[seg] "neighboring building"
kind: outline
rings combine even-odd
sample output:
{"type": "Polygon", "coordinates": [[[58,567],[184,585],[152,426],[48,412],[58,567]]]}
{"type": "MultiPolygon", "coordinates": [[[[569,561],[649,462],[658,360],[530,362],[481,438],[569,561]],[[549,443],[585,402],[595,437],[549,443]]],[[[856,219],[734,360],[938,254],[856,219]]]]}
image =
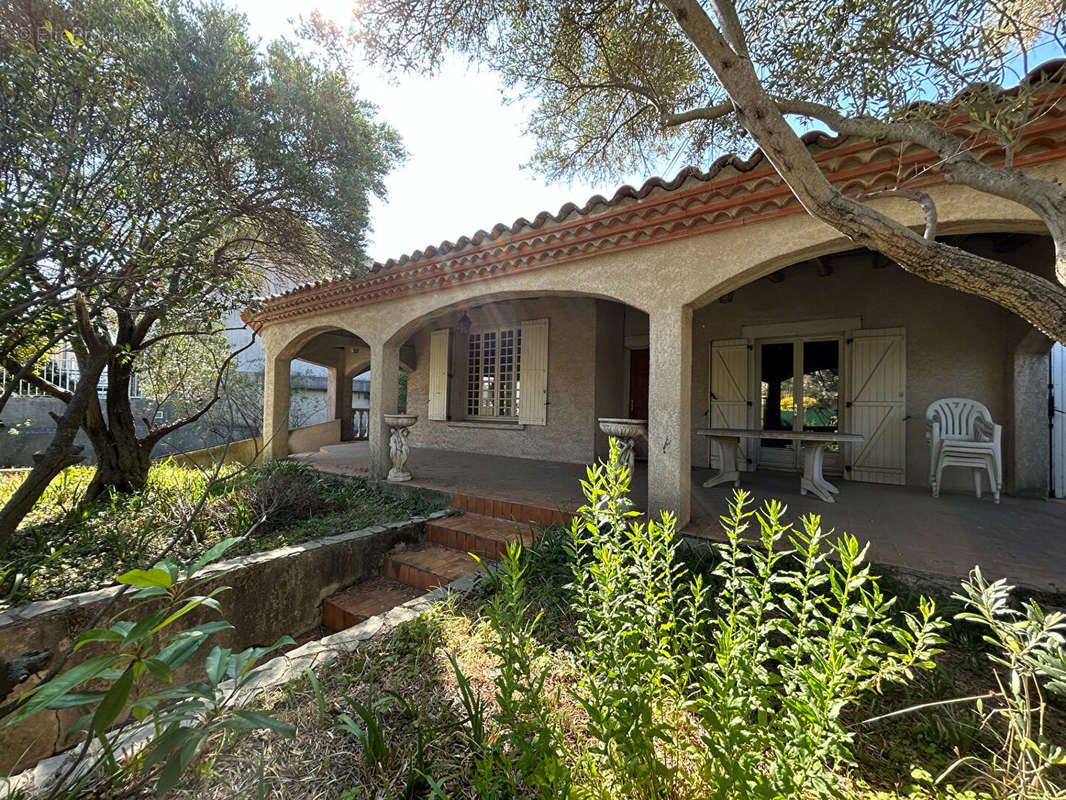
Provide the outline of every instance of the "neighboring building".
{"type": "MultiPolygon", "coordinates": [[[[844,430],[863,434],[866,442],[829,452],[825,471],[858,482],[929,485],[925,409],[934,399],[956,395],[980,400],[1003,426],[1006,491],[1048,497],[1051,454],[1047,409],[1050,339],[992,302],[933,285],[854,245],[805,213],[769,163],[758,153],[747,162],[724,157],[705,172],[689,167],[672,180],[652,179],[638,190],[625,186],[614,195],[494,228],[376,266],[371,275],[299,287],[270,299],[254,321],[262,337],[266,387],[264,434],[272,458],[289,455],[290,364],[297,358],[326,366],[332,383],[370,368],[370,472],[380,478],[388,468],[388,442],[381,415],[395,410],[400,368],[408,372],[407,411],[420,415],[409,440],[415,447],[586,463],[606,453],[607,439],[596,429],[599,416],[648,418],[648,506],[689,518],[692,467],[711,465],[710,446],[696,431],[709,426],[844,430]]],[[[926,170],[919,183],[937,202],[941,237],[1052,278],[1052,248],[1038,220],[1021,206],[941,180],[925,150],[810,134],[808,146],[831,180],[849,195],[891,187],[926,170]]],[[[1061,103],[1033,125],[1015,152],[1015,164],[1045,177],[1066,179],[1066,111],[1061,103]]],[[[799,471],[801,455],[790,441],[755,440],[739,455],[745,469],[799,471]]],[[[889,197],[874,206],[919,228],[923,221],[918,205],[889,197]]],[[[344,396],[331,397],[332,442],[351,438],[344,396]]],[[[980,157],[1001,157],[987,145],[980,157]]]]}
{"type": "MultiPolygon", "coordinates": [[[[51,413],[62,413],[63,403],[45,394],[25,381],[21,381],[0,413],[0,467],[29,466],[33,464],[33,454],[47,446],[55,432],[51,413]]],[[[327,412],[329,385],[326,369],[314,363],[298,361],[293,364],[290,427],[294,429],[319,425],[332,418],[327,412]]],[[[259,429],[247,428],[224,412],[220,404],[219,414],[206,416],[199,421],[169,434],[156,447],[155,454],[161,456],[191,450],[257,435],[259,429]]],[[[263,355],[257,337],[254,342],[236,356],[238,369],[249,383],[248,391],[257,406],[262,401],[263,355]]],[[[41,375],[63,388],[72,388],[78,380],[78,363],[69,349],[63,349],[47,361],[41,375]]],[[[369,375],[359,375],[354,377],[352,394],[353,438],[366,438],[368,431],[369,375]]],[[[177,412],[166,406],[159,408],[153,398],[141,397],[135,375],[131,387],[131,396],[136,419],[143,430],[142,416],[152,416],[159,424],[173,420],[177,412]]],[[[226,336],[233,350],[244,348],[253,334],[249,328],[241,329],[240,313],[235,311],[228,316],[226,336]]],[[[79,433],[75,443],[83,448],[84,464],[95,463],[92,449],[84,433],[79,433]]],[[[106,369],[100,383],[99,392],[102,396],[107,387],[106,369]]],[[[6,385],[9,375],[0,368],[0,385],[6,385]]]]}

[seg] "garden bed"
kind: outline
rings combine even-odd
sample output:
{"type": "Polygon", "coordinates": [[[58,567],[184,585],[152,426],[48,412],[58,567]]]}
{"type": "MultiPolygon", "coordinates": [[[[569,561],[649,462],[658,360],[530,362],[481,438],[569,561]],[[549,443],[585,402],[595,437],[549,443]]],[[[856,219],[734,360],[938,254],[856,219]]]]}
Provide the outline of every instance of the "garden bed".
{"type": "MultiPolygon", "coordinates": [[[[112,586],[114,577],[128,569],[152,564],[182,529],[188,527],[169,554],[177,561],[193,561],[215,542],[252,531],[230,554],[234,555],[261,552],[379,523],[403,520],[442,508],[432,497],[391,495],[358,478],[327,474],[293,462],[277,462],[244,470],[227,467],[231,473],[213,481],[206,471],[165,462],[152,467],[146,489],[134,495],[114,495],[86,506],[79,503],[92,475],[92,468],[71,467],[57,477],[18,531],[7,553],[0,555],[0,608],[112,586]],[[204,505],[191,526],[185,524],[206,494],[204,505]]],[[[6,501],[24,477],[21,473],[0,474],[0,504],[6,501]]]]}
{"type": "MultiPolygon", "coordinates": [[[[297,729],[295,739],[279,739],[264,732],[219,740],[196,774],[168,799],[226,800],[234,796],[300,800],[323,797],[352,799],[381,797],[484,798],[475,749],[470,747],[471,723],[451,658],[484,706],[485,739],[493,740],[506,735],[493,717],[498,711],[499,641],[487,616],[497,590],[489,580],[466,596],[454,594],[428,611],[318,669],[314,680],[306,676],[266,691],[256,703],[297,729]],[[354,709],[353,701],[373,711],[373,726],[380,726],[379,752],[360,736],[369,728],[354,709]]],[[[938,786],[934,779],[962,756],[987,757],[991,741],[982,730],[973,704],[937,707],[870,724],[861,721],[898,709],[984,693],[996,686],[986,646],[971,628],[952,626],[933,671],[921,671],[908,685],[887,687],[847,713],[847,725],[855,732],[854,763],[837,765],[842,797],[854,800],[973,800],[997,795],[963,787],[976,776],[972,769],[960,769],[938,786]]],[[[542,695],[574,752],[589,746],[589,716],[570,693],[582,680],[576,652],[581,645],[574,615],[562,586],[568,578],[561,530],[544,539],[529,563],[526,622],[535,623],[536,648],[544,648],[535,667],[547,669],[542,695]]],[[[596,792],[599,777],[590,764],[575,764],[578,783],[593,797],[617,796],[596,792]]],[[[669,797],[707,797],[710,789],[691,774],[678,781],[690,791],[669,797]]],[[[1049,711],[1049,733],[1061,741],[1066,729],[1055,705],[1049,711]]]]}

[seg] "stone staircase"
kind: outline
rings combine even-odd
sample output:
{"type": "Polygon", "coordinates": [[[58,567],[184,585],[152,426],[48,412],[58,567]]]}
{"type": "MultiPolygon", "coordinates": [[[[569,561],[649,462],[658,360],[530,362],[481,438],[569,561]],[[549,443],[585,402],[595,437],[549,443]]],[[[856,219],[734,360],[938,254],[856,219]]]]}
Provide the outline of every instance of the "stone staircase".
{"type": "Polygon", "coordinates": [[[511,502],[495,498],[452,495],[452,507],[463,512],[460,516],[443,517],[427,522],[427,542],[386,555],[381,577],[360,583],[326,598],[323,603],[323,626],[332,632],[342,630],[417,597],[428,591],[478,571],[480,566],[470,553],[485,561],[497,561],[505,551],[508,543],[521,537],[528,542],[532,528],[569,524],[571,515],[560,510],[511,502]]]}

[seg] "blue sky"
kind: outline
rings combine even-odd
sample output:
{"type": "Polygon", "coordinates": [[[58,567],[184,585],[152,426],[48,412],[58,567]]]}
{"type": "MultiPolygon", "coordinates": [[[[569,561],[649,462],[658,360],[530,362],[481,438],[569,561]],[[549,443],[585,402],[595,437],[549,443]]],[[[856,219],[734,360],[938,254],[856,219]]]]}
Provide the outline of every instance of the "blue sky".
{"type": "MultiPolygon", "coordinates": [[[[610,196],[619,184],[597,186],[581,183],[548,185],[542,176],[519,167],[529,159],[534,149],[533,139],[522,134],[527,114],[520,105],[504,105],[497,77],[457,61],[434,77],[405,77],[393,84],[380,73],[367,69],[359,78],[360,95],[380,106],[380,117],[399,130],[409,154],[407,162],[387,178],[388,200],[374,202],[369,252],[372,258],[383,260],[494,226],[498,222],[509,224],[522,215],[530,219],[543,210],[557,211],[566,201],[580,204],[597,192],[610,196]]],[[[247,15],[253,35],[269,40],[292,31],[288,19],[297,14],[308,14],[316,5],[323,14],[347,28],[351,17],[352,0],[324,0],[303,7],[271,0],[227,0],[247,15]]],[[[639,186],[647,176],[639,175],[630,179],[639,186]]]]}

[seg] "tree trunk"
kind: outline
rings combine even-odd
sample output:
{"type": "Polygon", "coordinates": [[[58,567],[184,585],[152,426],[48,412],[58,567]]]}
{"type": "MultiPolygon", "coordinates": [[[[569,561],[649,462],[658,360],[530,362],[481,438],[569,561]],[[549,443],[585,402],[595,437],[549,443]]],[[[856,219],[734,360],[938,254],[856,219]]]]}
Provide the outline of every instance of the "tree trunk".
{"type": "Polygon", "coordinates": [[[82,365],[79,381],[63,414],[56,417],[56,430],[48,448],[34,456],[35,466],[0,511],[0,550],[6,548],[22,520],[30,511],[53,479],[65,468],[79,462],[82,458],[79,448],[73,443],[90,403],[98,404],[96,391],[105,362],[103,355],[96,355],[92,360],[82,365]]]}
{"type": "MultiPolygon", "coordinates": [[[[988,299],[1017,314],[1049,337],[1066,344],[1066,290],[1060,285],[1028,271],[970,253],[924,237],[860,201],[847,196],[831,185],[800,136],[788,125],[777,103],[767,92],[747,55],[736,26],[725,26],[726,36],[716,27],[698,0],[659,0],[671,13],[729,95],[740,121],[807,212],[860,244],[886,255],[908,271],[931,282],[988,299]],[[727,41],[731,32],[735,40],[727,41]]],[[[727,22],[735,12],[731,3],[725,2],[727,22]]],[[[1064,250],[1063,243],[1055,240],[1057,253],[1064,250]]],[[[1048,229],[1053,235],[1062,226],[1056,224],[1048,229]]],[[[1062,212],[1052,202],[1050,214],[1062,212]]]]}
{"type": "Polygon", "coordinates": [[[91,501],[108,492],[131,493],[142,489],[147,481],[153,442],[142,442],[138,437],[129,393],[132,371],[128,358],[120,357],[111,359],[108,368],[109,377],[106,398],[106,417],[101,408],[99,400],[95,399],[89,403],[82,426],[90,440],[97,460],[94,476],[86,491],[85,500],[91,501]]]}

